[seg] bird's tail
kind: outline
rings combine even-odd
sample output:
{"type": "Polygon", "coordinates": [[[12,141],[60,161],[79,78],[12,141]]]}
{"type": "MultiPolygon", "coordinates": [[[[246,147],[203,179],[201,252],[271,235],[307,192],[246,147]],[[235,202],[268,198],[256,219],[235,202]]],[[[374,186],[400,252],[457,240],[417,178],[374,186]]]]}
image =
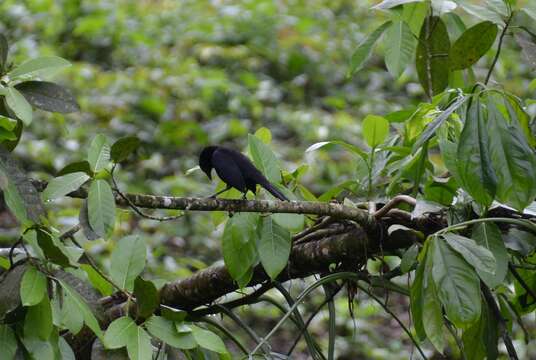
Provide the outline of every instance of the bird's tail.
{"type": "Polygon", "coordinates": [[[263,183],[261,183],[261,185],[262,187],[272,194],[272,195],[280,200],[285,201],[290,201],[286,196],[273,185],[269,182],[267,181],[263,183]]]}

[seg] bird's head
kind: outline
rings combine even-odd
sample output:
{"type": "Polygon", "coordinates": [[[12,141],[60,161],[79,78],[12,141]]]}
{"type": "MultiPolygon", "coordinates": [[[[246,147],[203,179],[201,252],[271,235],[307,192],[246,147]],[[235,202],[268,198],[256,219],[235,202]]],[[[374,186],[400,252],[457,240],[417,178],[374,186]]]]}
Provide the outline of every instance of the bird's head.
{"type": "Polygon", "coordinates": [[[214,152],[217,148],[216,146],[208,146],[203,149],[200,154],[199,159],[199,165],[202,171],[207,175],[209,179],[213,179],[211,177],[211,172],[213,168],[212,161],[212,156],[214,152]]]}

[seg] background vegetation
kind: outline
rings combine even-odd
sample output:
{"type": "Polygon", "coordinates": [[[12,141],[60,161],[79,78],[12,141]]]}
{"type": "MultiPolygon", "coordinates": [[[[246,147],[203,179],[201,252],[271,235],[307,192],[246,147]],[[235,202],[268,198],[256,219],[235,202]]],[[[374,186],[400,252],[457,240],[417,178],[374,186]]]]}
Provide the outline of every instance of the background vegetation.
{"type": "MultiPolygon", "coordinates": [[[[363,133],[363,118],[372,114],[388,118],[391,134],[403,134],[406,126],[399,110],[413,111],[429,100],[411,60],[398,70],[384,60],[392,44],[381,40],[359,72],[352,73],[352,54],[368,35],[385,22],[403,14],[403,9],[370,9],[378,2],[341,0],[275,1],[165,1],[4,0],[0,4],[0,30],[10,42],[9,61],[17,65],[31,58],[54,55],[69,60],[73,65],[51,79],[71,89],[81,109],[68,115],[34,110],[32,125],[26,127],[14,153],[32,178],[50,181],[65,165],[85,159],[93,138],[103,133],[112,141],[135,134],[142,142],[135,155],[122,162],[115,175],[123,192],[204,197],[214,193],[217,185],[198,171],[187,171],[197,165],[197,155],[206,144],[223,144],[246,151],[249,134],[258,133],[276,154],[286,180],[296,180],[294,193],[298,199],[328,201],[332,198],[382,202],[400,192],[412,193],[413,176],[387,176],[377,182],[372,190],[354,179],[365,179],[364,168],[354,155],[341,147],[327,146],[317,151],[305,151],[314,143],[340,139],[364,149],[370,144],[363,133]]],[[[112,240],[136,233],[148,247],[145,277],[159,284],[187,276],[222,259],[221,242],[226,212],[201,213],[187,212],[174,222],[158,222],[138,217],[128,208],[118,208],[112,240]]],[[[336,359],[407,359],[417,352],[396,321],[365,293],[358,292],[351,317],[346,296],[337,296],[336,359]]],[[[532,119],[536,113],[534,53],[528,52],[529,62],[523,56],[521,48],[509,32],[494,70],[491,85],[523,99],[528,118],[532,119]]],[[[49,222],[62,230],[78,224],[81,199],[62,198],[47,206],[49,222]]],[[[276,308],[254,305],[237,310],[237,314],[260,334],[265,334],[274,326],[278,315],[276,308]]],[[[525,330],[513,323],[514,344],[521,358],[536,358],[536,346],[524,340],[535,336],[536,325],[533,308],[525,316],[525,330]]],[[[102,240],[88,242],[80,237],[86,249],[104,269],[111,269],[111,255],[119,241],[102,240]]],[[[0,213],[0,242],[3,248],[11,246],[20,236],[19,222],[7,211],[0,213]]],[[[483,82],[490,69],[497,43],[462,78],[460,88],[472,86],[471,78],[483,82]]],[[[459,7],[455,12],[459,18],[446,13],[443,18],[453,42],[462,32],[457,21],[462,18],[468,28],[484,20],[459,7]]],[[[310,331],[324,349],[328,348],[328,307],[312,321],[310,331]]],[[[271,341],[273,351],[286,352],[296,331],[291,323],[285,324],[271,341]]],[[[404,323],[410,323],[409,299],[395,294],[388,299],[390,307],[404,323]]],[[[436,147],[430,151],[429,179],[444,174],[447,168],[436,147]]],[[[372,272],[387,271],[400,263],[398,256],[368,261],[372,272]]],[[[289,292],[296,296],[310,283],[310,279],[291,281],[289,292]]],[[[303,305],[304,312],[311,311],[325,299],[318,294],[303,305]]],[[[286,225],[295,231],[302,229],[306,217],[294,217],[286,225]]],[[[460,358],[454,339],[448,338],[447,357],[460,358]]],[[[307,344],[301,341],[293,358],[309,358],[307,344]]],[[[153,213],[159,216],[181,214],[159,210],[153,213]]],[[[222,320],[233,331],[239,331],[234,322],[222,320]]],[[[434,347],[429,342],[423,346],[430,357],[434,347]]],[[[420,134],[427,122],[423,121],[413,129],[420,134]]],[[[534,249],[534,237],[528,240],[530,252],[534,249]]],[[[518,0],[517,9],[530,2],[518,0]]],[[[404,284],[409,280],[402,276],[397,283],[404,284]]]]}

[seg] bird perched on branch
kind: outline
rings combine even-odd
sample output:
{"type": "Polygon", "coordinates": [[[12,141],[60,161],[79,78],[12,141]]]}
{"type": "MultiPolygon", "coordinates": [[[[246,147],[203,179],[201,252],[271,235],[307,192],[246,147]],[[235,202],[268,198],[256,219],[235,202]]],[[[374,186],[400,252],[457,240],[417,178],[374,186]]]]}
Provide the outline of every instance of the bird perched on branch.
{"type": "Polygon", "coordinates": [[[199,165],[202,171],[212,180],[211,172],[214,168],[220,179],[226,183],[226,188],[211,196],[214,197],[232,188],[236,189],[243,193],[245,199],[248,191],[256,192],[256,185],[258,184],[268,191],[275,197],[284,201],[290,201],[287,197],[272,184],[268,180],[253,164],[245,155],[235,150],[220,146],[209,146],[204,148],[200,154],[199,161],[199,165]]]}

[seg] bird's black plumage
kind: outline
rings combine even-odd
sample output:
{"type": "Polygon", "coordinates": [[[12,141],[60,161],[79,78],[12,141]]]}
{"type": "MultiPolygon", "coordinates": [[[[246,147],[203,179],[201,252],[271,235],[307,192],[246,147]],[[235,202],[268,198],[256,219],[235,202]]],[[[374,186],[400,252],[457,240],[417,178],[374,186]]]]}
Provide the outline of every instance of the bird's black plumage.
{"type": "Polygon", "coordinates": [[[226,183],[228,188],[232,187],[240,191],[245,194],[249,191],[256,192],[256,185],[258,184],[264,188],[275,197],[281,200],[288,201],[290,200],[273,185],[266,178],[253,164],[245,155],[235,150],[219,146],[208,146],[203,149],[199,158],[199,166],[207,175],[211,180],[211,172],[213,168],[220,178],[226,183]]]}

